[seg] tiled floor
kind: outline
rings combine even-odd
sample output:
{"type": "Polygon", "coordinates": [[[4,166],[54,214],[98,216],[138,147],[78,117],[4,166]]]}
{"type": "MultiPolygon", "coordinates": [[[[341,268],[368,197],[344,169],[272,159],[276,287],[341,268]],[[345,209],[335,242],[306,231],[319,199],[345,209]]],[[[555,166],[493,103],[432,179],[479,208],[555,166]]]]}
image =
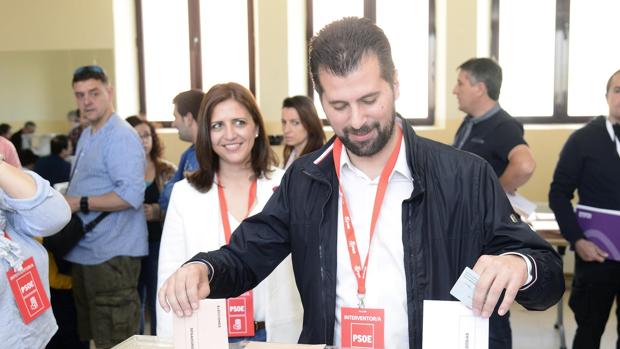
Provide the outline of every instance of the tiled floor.
{"type": "MultiPolygon", "coordinates": [[[[513,349],[556,349],[560,348],[560,343],[558,331],[554,329],[557,313],[557,305],[543,312],[528,311],[518,305],[514,305],[511,310],[511,325],[513,333],[513,349]]],[[[567,303],[569,295],[568,291],[564,295],[563,301],[564,307],[564,323],[567,348],[572,349],[572,341],[576,328],[574,316],[567,303]]],[[[615,306],[611,312],[601,343],[601,349],[611,349],[615,348],[617,338],[616,329],[616,325],[615,306]]]]}

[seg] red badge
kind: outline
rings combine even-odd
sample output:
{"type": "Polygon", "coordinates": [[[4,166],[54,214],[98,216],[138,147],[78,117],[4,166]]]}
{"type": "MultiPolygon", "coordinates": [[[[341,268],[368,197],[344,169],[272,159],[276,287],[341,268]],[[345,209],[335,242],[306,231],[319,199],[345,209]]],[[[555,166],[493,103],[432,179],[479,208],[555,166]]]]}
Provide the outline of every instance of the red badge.
{"type": "Polygon", "coordinates": [[[50,302],[43,286],[32,256],[24,261],[22,272],[16,273],[12,268],[6,273],[17,304],[23,319],[24,323],[28,324],[44,312],[50,307],[50,302]]]}
{"type": "Polygon", "coordinates": [[[384,309],[350,308],[342,307],[341,312],[341,347],[346,348],[384,348],[384,309]]]}
{"type": "Polygon", "coordinates": [[[253,300],[252,291],[249,291],[238,297],[227,299],[228,337],[251,337],[255,335],[253,312],[253,300]]]}

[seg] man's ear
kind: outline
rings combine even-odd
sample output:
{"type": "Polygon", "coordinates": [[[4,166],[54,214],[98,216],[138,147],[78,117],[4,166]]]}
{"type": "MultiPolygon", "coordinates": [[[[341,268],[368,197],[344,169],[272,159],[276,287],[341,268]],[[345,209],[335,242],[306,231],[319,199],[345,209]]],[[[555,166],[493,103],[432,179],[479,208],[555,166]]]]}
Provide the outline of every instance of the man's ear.
{"type": "Polygon", "coordinates": [[[182,117],[182,119],[184,124],[188,127],[192,127],[196,122],[196,121],[193,117],[192,113],[190,112],[189,112],[182,117]]]}
{"type": "Polygon", "coordinates": [[[480,81],[475,84],[479,96],[488,96],[488,92],[487,89],[486,84],[481,81],[480,81]]]}
{"type": "Polygon", "coordinates": [[[109,86],[106,86],[107,91],[110,96],[111,99],[114,99],[114,93],[115,93],[114,89],[112,85],[107,85],[109,86]]]}

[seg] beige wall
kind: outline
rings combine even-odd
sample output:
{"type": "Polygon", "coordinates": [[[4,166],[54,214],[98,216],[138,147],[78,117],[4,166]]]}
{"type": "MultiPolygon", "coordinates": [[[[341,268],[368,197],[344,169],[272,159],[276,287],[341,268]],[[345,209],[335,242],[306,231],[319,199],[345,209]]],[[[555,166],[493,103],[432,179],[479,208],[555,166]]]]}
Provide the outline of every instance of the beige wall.
{"type": "Polygon", "coordinates": [[[38,133],[44,132],[59,133],[68,131],[71,126],[66,117],[68,111],[76,108],[71,89],[71,75],[75,67],[86,64],[98,63],[106,67],[113,67],[113,49],[104,49],[102,50],[50,50],[28,51],[0,51],[0,75],[3,79],[0,83],[0,119],[10,124],[16,130],[22,126],[25,120],[31,120],[38,124],[38,133]]]}
{"type": "MultiPolygon", "coordinates": [[[[28,0],[24,1],[4,1],[0,14],[0,33],[11,33],[0,37],[0,122],[8,122],[18,128],[25,120],[31,119],[38,123],[42,132],[65,132],[70,125],[65,120],[65,113],[74,106],[68,82],[72,69],[79,65],[97,63],[103,65],[113,77],[115,67],[113,2],[109,0],[67,0],[39,1],[28,0]]],[[[477,34],[477,0],[448,1],[437,0],[438,55],[437,60],[437,122],[435,127],[417,127],[418,134],[449,144],[462,118],[451,90],[456,79],[456,67],[465,60],[476,55],[478,51],[477,34]]],[[[280,102],[289,92],[288,62],[289,20],[298,21],[298,18],[287,18],[289,0],[256,1],[255,6],[255,30],[257,46],[257,99],[264,113],[268,132],[280,134],[280,102]]],[[[520,191],[534,201],[545,201],[554,166],[559,152],[571,129],[550,126],[543,129],[526,127],[526,138],[534,153],[538,166],[533,178],[520,191]]],[[[166,147],[166,157],[176,162],[188,144],[180,141],[174,130],[161,131],[166,147]]]]}
{"type": "Polygon", "coordinates": [[[114,77],[114,52],[112,2],[108,0],[65,0],[43,1],[25,0],[27,1],[3,1],[0,13],[0,100],[0,121],[10,123],[16,131],[27,120],[36,121],[40,133],[60,133],[68,131],[71,125],[66,118],[67,111],[76,107],[72,98],[70,84],[71,75],[76,66],[96,63],[103,66],[114,77]]]}

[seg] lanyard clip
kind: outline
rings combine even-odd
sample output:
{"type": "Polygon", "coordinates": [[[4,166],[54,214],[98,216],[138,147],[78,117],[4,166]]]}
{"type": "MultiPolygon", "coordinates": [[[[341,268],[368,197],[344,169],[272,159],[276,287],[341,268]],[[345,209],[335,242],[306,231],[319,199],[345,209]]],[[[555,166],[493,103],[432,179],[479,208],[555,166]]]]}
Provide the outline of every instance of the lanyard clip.
{"type": "Polygon", "coordinates": [[[365,295],[363,294],[359,294],[359,292],[357,295],[358,299],[358,307],[359,309],[363,309],[365,308],[364,299],[365,295]]]}

